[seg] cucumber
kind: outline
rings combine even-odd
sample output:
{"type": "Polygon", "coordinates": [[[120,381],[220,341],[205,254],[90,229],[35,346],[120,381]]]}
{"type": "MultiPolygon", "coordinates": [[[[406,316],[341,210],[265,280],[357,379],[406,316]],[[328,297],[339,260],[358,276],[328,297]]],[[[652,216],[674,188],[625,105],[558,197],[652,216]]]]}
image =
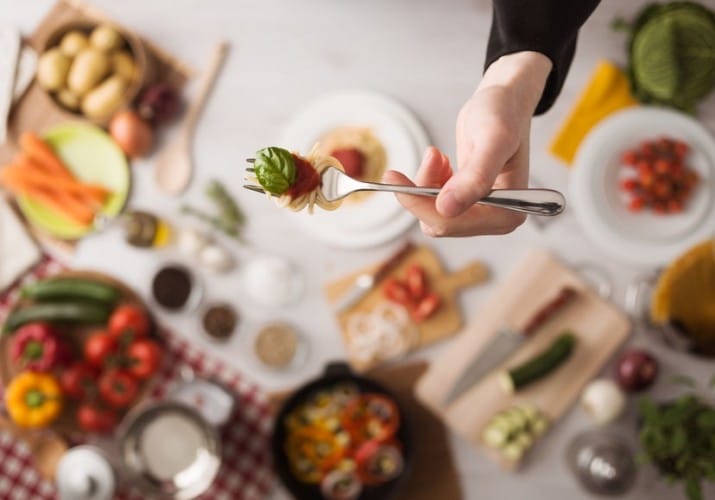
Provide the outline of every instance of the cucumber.
{"type": "Polygon", "coordinates": [[[74,299],[91,300],[112,305],[116,303],[120,298],[121,294],[119,290],[111,285],[93,280],[82,278],[50,278],[25,286],[22,290],[22,296],[31,299],[38,301],[49,301],[65,299],[74,299]]]}
{"type": "Polygon", "coordinates": [[[549,348],[523,364],[500,374],[500,381],[502,386],[507,393],[511,394],[532,383],[550,373],[563,363],[570,356],[577,339],[572,333],[568,332],[558,337],[549,348]]]}
{"type": "Polygon", "coordinates": [[[37,321],[46,321],[52,323],[58,322],[65,323],[100,324],[106,323],[112,310],[109,306],[95,302],[78,303],[74,302],[56,302],[31,305],[12,312],[7,318],[3,327],[3,332],[13,332],[26,323],[37,321]]]}

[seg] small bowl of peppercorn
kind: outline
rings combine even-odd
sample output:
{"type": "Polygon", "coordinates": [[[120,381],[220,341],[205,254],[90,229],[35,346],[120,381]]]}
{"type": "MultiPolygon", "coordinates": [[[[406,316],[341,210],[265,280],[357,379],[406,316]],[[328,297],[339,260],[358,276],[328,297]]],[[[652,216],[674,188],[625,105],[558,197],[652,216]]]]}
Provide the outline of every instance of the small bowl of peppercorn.
{"type": "Polygon", "coordinates": [[[152,279],[151,290],[154,301],[166,311],[178,313],[193,310],[199,305],[203,292],[201,284],[195,274],[186,265],[172,262],[162,264],[155,273],[152,279]]]}
{"type": "Polygon", "coordinates": [[[240,320],[239,312],[231,305],[225,302],[211,302],[204,307],[201,316],[201,324],[203,332],[212,340],[219,342],[224,342],[228,341],[235,331],[240,320]]]}

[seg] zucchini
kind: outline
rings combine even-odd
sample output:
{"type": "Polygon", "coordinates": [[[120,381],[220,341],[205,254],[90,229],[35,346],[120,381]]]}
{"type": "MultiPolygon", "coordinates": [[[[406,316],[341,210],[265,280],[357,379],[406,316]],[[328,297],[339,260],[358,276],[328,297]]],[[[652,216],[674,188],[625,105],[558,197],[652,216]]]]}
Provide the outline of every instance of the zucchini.
{"type": "Polygon", "coordinates": [[[52,323],[58,322],[63,323],[102,324],[106,323],[112,310],[109,306],[95,302],[78,303],[74,302],[56,302],[31,305],[12,312],[7,318],[3,327],[3,332],[13,332],[26,323],[37,321],[46,321],[52,323]]]}
{"type": "Polygon", "coordinates": [[[22,297],[32,299],[38,301],[49,301],[67,299],[73,299],[90,300],[112,305],[119,301],[121,294],[117,288],[108,284],[85,278],[50,278],[25,286],[22,290],[22,297]]]}
{"type": "Polygon", "coordinates": [[[500,381],[502,386],[507,393],[511,394],[532,383],[550,373],[563,363],[570,356],[577,339],[572,333],[568,332],[558,337],[549,348],[540,353],[530,360],[520,365],[500,374],[500,381]]]}

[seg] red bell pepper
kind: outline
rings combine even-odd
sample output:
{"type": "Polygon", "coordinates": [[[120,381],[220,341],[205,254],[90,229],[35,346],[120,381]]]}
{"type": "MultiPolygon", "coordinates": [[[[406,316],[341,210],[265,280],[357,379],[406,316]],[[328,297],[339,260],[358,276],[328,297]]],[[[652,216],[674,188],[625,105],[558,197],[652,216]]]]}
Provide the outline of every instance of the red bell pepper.
{"type": "Polygon", "coordinates": [[[24,369],[40,372],[50,371],[62,361],[63,353],[63,347],[59,340],[57,332],[52,326],[46,323],[37,322],[26,324],[15,332],[11,340],[10,351],[12,361],[18,364],[24,369]]]}

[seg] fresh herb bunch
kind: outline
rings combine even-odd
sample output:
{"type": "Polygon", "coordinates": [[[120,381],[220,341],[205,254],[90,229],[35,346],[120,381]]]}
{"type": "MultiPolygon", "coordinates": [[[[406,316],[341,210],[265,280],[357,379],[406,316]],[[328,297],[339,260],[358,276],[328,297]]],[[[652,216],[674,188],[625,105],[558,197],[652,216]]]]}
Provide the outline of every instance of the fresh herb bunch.
{"type": "Polygon", "coordinates": [[[687,394],[672,402],[665,404],[657,404],[649,397],[644,397],[640,403],[641,424],[640,439],[642,450],[641,459],[647,463],[653,463],[670,483],[683,482],[687,498],[691,500],[702,500],[702,481],[715,481],[715,408],[700,398],[692,394],[687,394]]]}
{"type": "Polygon", "coordinates": [[[631,34],[628,44],[629,59],[628,73],[633,93],[641,102],[662,104],[693,113],[698,102],[711,92],[715,85],[715,13],[700,3],[685,1],[664,3],[652,3],[643,8],[631,25],[619,18],[614,23],[614,28],[628,30],[631,34]]]}
{"type": "Polygon", "coordinates": [[[215,204],[218,214],[211,214],[189,205],[183,205],[181,208],[182,213],[194,216],[210,224],[227,235],[235,239],[241,239],[242,232],[246,222],[245,216],[235,200],[224,185],[219,180],[211,180],[207,185],[205,189],[205,195],[215,204]]]}

